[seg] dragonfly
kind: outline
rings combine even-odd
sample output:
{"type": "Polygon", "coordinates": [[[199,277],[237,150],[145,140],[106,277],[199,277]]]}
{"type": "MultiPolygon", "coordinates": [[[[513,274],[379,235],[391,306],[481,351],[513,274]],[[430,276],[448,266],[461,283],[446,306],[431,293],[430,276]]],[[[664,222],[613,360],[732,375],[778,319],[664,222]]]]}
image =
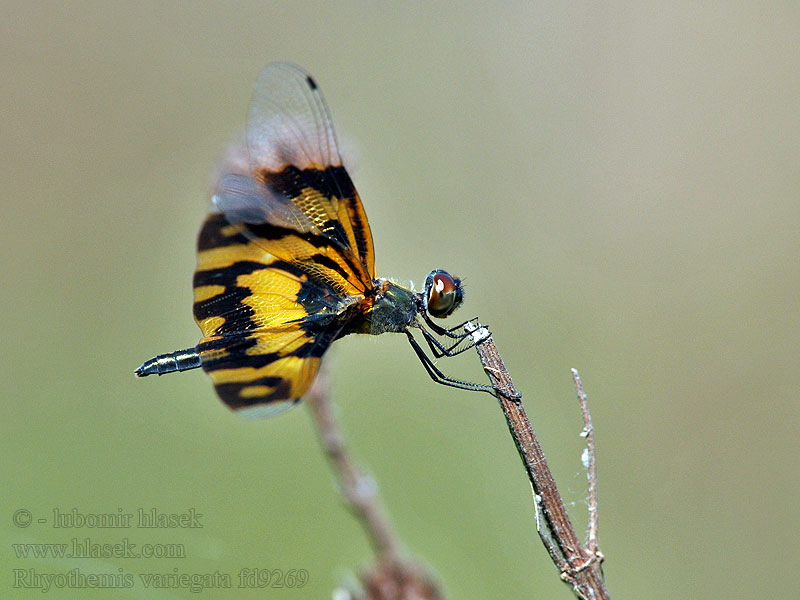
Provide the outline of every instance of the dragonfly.
{"type": "Polygon", "coordinates": [[[448,377],[434,363],[434,359],[458,355],[489,335],[485,328],[477,329],[477,318],[447,329],[432,320],[449,317],[464,301],[463,281],[441,269],[431,270],[420,293],[385,278],[376,278],[373,240],[362,202],[341,160],[329,110],[315,80],[301,68],[285,63],[267,65],[258,78],[248,115],[246,135],[247,161],[218,180],[209,213],[198,236],[193,312],[203,337],[195,347],[155,356],[134,370],[138,377],[202,368],[211,378],[218,396],[228,406],[248,418],[273,415],[299,402],[314,380],[325,352],[335,340],[351,334],[403,333],[429,375],[436,383],[467,390],[494,392],[493,387],[448,377]],[[433,356],[429,356],[411,331],[418,331],[433,356]],[[469,323],[484,336],[473,335],[463,327],[469,323]]]}

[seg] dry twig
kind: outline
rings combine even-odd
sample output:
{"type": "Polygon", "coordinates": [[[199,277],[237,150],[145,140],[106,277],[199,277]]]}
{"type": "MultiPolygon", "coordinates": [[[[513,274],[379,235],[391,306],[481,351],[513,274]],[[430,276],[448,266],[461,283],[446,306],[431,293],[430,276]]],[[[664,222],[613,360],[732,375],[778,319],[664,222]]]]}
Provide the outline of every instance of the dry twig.
{"type": "Polygon", "coordinates": [[[359,470],[350,456],[335,418],[332,403],[329,395],[330,377],[324,365],[305,398],[319,433],[321,443],[339,483],[344,500],[364,529],[377,556],[377,562],[368,570],[360,574],[363,592],[351,592],[350,597],[362,600],[441,600],[443,596],[436,580],[419,565],[405,559],[401,555],[400,544],[379,502],[375,482],[359,470]]]}
{"type": "Polygon", "coordinates": [[[571,370],[584,421],[584,428],[582,434],[586,440],[586,457],[585,466],[587,470],[589,500],[588,504],[589,514],[589,526],[586,546],[586,550],[590,555],[597,556],[598,560],[602,562],[603,556],[598,547],[597,535],[598,527],[597,473],[596,468],[596,454],[594,442],[594,435],[588,403],[578,371],[573,368],[571,370]]]}
{"type": "Polygon", "coordinates": [[[584,418],[588,457],[590,508],[590,521],[589,538],[586,550],[582,547],[574,528],[569,518],[542,449],[532,427],[517,391],[491,336],[484,327],[466,324],[465,329],[472,334],[480,360],[494,388],[533,489],[536,509],[537,528],[541,538],[563,580],[571,586],[577,597],[586,600],[603,600],[610,599],[603,577],[601,567],[603,556],[597,547],[597,514],[595,452],[591,420],[580,380],[576,370],[573,373],[584,418]]]}
{"type": "MultiPolygon", "coordinates": [[[[578,372],[572,369],[573,377],[584,420],[583,434],[587,445],[585,462],[589,481],[589,530],[586,548],[582,547],[568,516],[543,452],[522,404],[521,399],[491,337],[484,327],[467,325],[466,329],[472,333],[481,362],[495,390],[534,492],[537,528],[541,538],[563,580],[571,586],[577,597],[586,600],[610,600],[601,571],[602,554],[597,546],[597,496],[595,447],[590,413],[578,372]]],[[[348,453],[334,416],[329,394],[329,375],[323,368],[306,398],[319,433],[322,445],[341,487],[341,492],[348,506],[362,524],[377,555],[377,562],[369,571],[362,573],[360,578],[364,588],[359,600],[437,600],[443,597],[437,583],[422,567],[401,557],[400,545],[378,500],[375,483],[357,468],[348,453]]]]}

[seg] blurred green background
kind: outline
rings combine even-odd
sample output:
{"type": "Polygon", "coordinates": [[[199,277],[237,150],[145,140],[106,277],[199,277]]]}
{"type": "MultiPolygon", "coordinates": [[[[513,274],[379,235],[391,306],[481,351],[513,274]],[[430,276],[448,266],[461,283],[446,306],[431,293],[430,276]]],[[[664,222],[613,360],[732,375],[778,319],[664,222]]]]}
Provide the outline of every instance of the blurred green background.
{"type": "MultiPolygon", "coordinates": [[[[800,7],[794,2],[675,3],[644,8],[640,3],[545,3],[385,5],[250,2],[221,7],[203,3],[4,2],[0,22],[2,245],[2,468],[0,596],[40,598],[40,589],[13,590],[13,568],[46,573],[232,573],[245,568],[306,569],[311,577],[304,590],[147,590],[138,578],[131,590],[51,590],[58,598],[326,598],[372,558],[360,527],[342,506],[304,406],[269,421],[246,422],[225,409],[202,372],[136,381],[131,371],[148,357],[195,344],[200,334],[191,317],[195,237],[208,203],[212,173],[227,144],[243,133],[251,89],[262,66],[288,59],[313,73],[326,95],[373,229],[379,274],[419,282],[432,267],[443,267],[466,279],[464,318],[477,314],[490,326],[583,531],[580,418],[568,368],[578,367],[591,401],[599,453],[600,539],[613,598],[759,598],[787,596],[782,573],[797,565],[798,415],[797,367],[800,351],[800,7]],[[17,558],[12,543],[67,543],[88,537],[97,543],[183,543],[186,559],[89,559],[17,558]],[[86,512],[201,512],[203,529],[109,530],[53,529],[52,510],[86,512]],[[31,526],[15,527],[11,517],[18,508],[31,511],[31,526]]],[[[569,598],[536,534],[530,490],[500,411],[490,398],[433,385],[402,336],[338,341],[331,355],[338,412],[353,450],[377,480],[395,526],[411,554],[431,566],[451,598],[569,598]]],[[[448,372],[475,380],[485,377],[472,352],[444,363],[448,372]]]]}

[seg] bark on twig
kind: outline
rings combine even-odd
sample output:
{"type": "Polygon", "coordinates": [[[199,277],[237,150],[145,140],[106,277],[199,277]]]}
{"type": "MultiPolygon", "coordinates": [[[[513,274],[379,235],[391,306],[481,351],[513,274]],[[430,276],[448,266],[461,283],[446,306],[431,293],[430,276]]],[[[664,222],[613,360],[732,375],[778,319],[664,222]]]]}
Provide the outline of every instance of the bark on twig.
{"type": "Polygon", "coordinates": [[[602,561],[603,556],[598,547],[597,535],[598,529],[598,510],[597,487],[596,455],[592,422],[587,400],[578,371],[573,368],[571,370],[584,421],[584,428],[582,434],[586,440],[586,454],[587,458],[585,466],[587,470],[588,486],[588,497],[589,524],[586,547],[587,552],[602,561]]]}
{"type": "Polygon", "coordinates": [[[329,394],[330,380],[325,364],[305,398],[318,431],[322,446],[340,486],[341,493],[347,505],[362,525],[377,557],[376,562],[359,575],[363,590],[344,590],[352,600],[442,600],[444,597],[436,580],[421,566],[403,557],[400,544],[378,499],[377,486],[371,478],[360,471],[349,454],[341,431],[335,419],[334,408],[329,394]]]}
{"type": "Polygon", "coordinates": [[[610,599],[603,577],[601,567],[603,556],[597,547],[596,534],[596,479],[593,436],[586,398],[576,371],[574,375],[584,415],[587,444],[590,484],[590,529],[587,549],[583,548],[569,518],[544,454],[521,401],[521,396],[515,387],[491,336],[485,328],[469,323],[464,328],[473,335],[480,360],[494,388],[533,489],[535,502],[537,529],[546,548],[564,581],[571,586],[577,597],[587,600],[603,600],[610,599]]]}
{"type": "MultiPolygon", "coordinates": [[[[481,362],[495,390],[534,492],[537,529],[546,548],[564,581],[571,586],[577,597],[586,600],[610,600],[601,571],[602,554],[597,546],[597,497],[595,445],[590,413],[580,378],[576,370],[572,371],[584,421],[583,435],[586,439],[586,465],[589,482],[589,529],[586,547],[582,546],[568,515],[545,457],[517,391],[491,336],[485,328],[468,324],[464,327],[472,333],[481,362]]],[[[443,596],[437,583],[422,567],[403,558],[400,545],[378,500],[376,487],[372,479],[361,472],[350,457],[334,416],[329,394],[329,375],[323,368],[306,397],[313,418],[318,429],[322,445],[341,487],[341,493],[348,506],[363,526],[377,557],[376,564],[359,576],[364,589],[359,592],[350,591],[349,597],[361,600],[440,600],[443,596]]]]}
{"type": "Polygon", "coordinates": [[[341,432],[337,425],[329,396],[330,378],[327,370],[323,368],[305,398],[317,427],[323,449],[333,468],[339,482],[341,492],[348,506],[361,523],[379,560],[390,562],[399,558],[399,547],[398,542],[378,501],[374,481],[359,470],[350,458],[341,432]]]}

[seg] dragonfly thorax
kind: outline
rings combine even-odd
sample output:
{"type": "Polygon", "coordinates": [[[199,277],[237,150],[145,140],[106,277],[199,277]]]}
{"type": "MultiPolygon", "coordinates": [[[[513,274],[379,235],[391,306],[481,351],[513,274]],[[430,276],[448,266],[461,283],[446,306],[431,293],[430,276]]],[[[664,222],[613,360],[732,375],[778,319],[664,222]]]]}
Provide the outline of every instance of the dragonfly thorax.
{"type": "Polygon", "coordinates": [[[404,332],[414,321],[420,309],[420,299],[418,295],[409,289],[405,288],[386,279],[376,279],[371,307],[353,320],[344,333],[360,333],[377,335],[388,332],[404,332]]]}

